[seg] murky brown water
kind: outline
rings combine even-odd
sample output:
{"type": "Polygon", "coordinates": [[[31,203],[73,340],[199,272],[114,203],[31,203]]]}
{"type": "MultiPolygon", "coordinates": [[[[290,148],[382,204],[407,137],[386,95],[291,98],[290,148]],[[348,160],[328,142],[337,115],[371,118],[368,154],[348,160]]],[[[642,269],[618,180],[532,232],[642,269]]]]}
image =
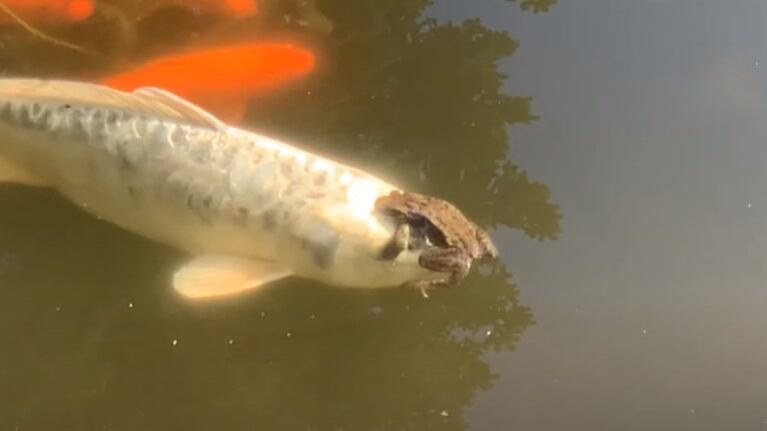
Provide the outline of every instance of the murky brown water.
{"type": "Polygon", "coordinates": [[[152,9],[151,2],[108,1],[91,20],[76,25],[44,30],[87,49],[87,55],[49,44],[12,25],[0,32],[0,74],[90,79],[161,53],[199,43],[290,35],[315,50],[321,62],[309,79],[251,101],[245,124],[399,178],[412,189],[449,198],[491,230],[502,254],[501,263],[474,273],[461,288],[439,291],[426,300],[412,290],[349,291],[288,279],[257,295],[215,303],[188,303],[171,292],[168,278],[185,256],[83,214],[48,190],[0,185],[0,429],[165,430],[337,430],[764,429],[767,425],[767,339],[760,334],[767,321],[765,207],[765,149],[767,4],[756,0],[669,0],[507,1],[343,0],[318,1],[318,10],[297,7],[288,0],[264,0],[259,16],[241,20],[195,15],[182,8],[152,9]]]}

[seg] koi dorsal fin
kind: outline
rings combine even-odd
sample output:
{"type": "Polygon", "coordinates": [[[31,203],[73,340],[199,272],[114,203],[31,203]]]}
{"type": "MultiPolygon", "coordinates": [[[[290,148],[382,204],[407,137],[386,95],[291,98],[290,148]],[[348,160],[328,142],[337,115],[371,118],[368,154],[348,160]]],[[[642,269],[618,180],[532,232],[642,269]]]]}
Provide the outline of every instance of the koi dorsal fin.
{"type": "Polygon", "coordinates": [[[36,101],[43,103],[60,103],[121,109],[154,115],[200,126],[220,130],[224,128],[223,123],[214,116],[201,108],[167,91],[156,88],[145,87],[132,92],[125,92],[97,84],[73,81],[13,78],[2,78],[0,82],[0,100],[9,99],[36,101]]]}
{"type": "Polygon", "coordinates": [[[155,87],[143,87],[136,89],[133,93],[134,95],[147,98],[172,109],[181,115],[190,122],[196,124],[205,125],[211,128],[219,130],[223,130],[227,127],[221,121],[212,114],[200,107],[166,90],[155,87]]]}

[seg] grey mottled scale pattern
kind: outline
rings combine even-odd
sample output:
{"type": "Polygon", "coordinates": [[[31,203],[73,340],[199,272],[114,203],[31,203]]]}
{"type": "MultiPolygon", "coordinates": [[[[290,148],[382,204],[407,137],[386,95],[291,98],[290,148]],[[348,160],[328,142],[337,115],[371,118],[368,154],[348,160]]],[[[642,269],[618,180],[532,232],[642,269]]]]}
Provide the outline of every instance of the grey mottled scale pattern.
{"type": "Polygon", "coordinates": [[[156,198],[184,205],[206,223],[212,223],[216,217],[222,215],[241,225],[250,225],[255,220],[263,230],[271,230],[290,223],[307,204],[324,200],[344,199],[345,186],[339,183],[340,172],[332,173],[313,169],[315,157],[303,155],[305,162],[300,164],[294,154],[286,153],[279,148],[266,146],[243,134],[232,136],[204,126],[185,124],[122,109],[49,102],[3,101],[0,105],[0,121],[46,134],[46,141],[53,145],[68,142],[84,143],[98,151],[104,151],[118,163],[126,194],[137,200],[145,198],[150,193],[139,179],[151,172],[163,185],[151,189],[156,198]]]}

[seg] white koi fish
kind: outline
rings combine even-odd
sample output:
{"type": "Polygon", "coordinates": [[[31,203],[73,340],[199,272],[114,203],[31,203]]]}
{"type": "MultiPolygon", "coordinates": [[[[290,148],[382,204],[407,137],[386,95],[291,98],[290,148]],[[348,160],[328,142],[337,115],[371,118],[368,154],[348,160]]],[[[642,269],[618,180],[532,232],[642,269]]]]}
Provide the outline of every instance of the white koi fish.
{"type": "Polygon", "coordinates": [[[200,108],[168,92],[150,87],[127,93],[88,83],[29,79],[0,79],[0,181],[51,187],[87,211],[132,232],[190,253],[194,257],[174,274],[174,287],[184,296],[198,298],[221,296],[255,289],[277,279],[293,275],[317,280],[331,285],[366,288],[398,286],[417,280],[429,280],[440,275],[419,265],[419,250],[405,249],[393,259],[380,259],[381,250],[390,242],[396,229],[395,223],[375,211],[375,201],[398,188],[371,175],[255,133],[228,126],[200,108]]]}

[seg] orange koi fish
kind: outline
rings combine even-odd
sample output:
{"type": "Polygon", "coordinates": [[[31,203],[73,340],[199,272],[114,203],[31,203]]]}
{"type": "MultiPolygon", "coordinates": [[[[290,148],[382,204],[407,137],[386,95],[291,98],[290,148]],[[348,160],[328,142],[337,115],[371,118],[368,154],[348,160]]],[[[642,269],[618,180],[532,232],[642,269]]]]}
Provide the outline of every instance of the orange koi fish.
{"type": "Polygon", "coordinates": [[[307,74],[315,67],[315,57],[311,52],[290,43],[270,42],[258,42],[225,46],[155,59],[132,69],[101,79],[101,83],[112,88],[125,91],[132,91],[138,88],[149,86],[162,88],[202,106],[226,122],[237,123],[243,119],[249,99],[307,74]]]}
{"type": "Polygon", "coordinates": [[[116,2],[112,0],[105,0],[106,3],[111,3],[121,11],[134,18],[138,17],[145,16],[162,7],[171,6],[185,7],[198,14],[211,14],[239,18],[244,18],[256,15],[259,13],[257,0],[136,0],[116,2]]]}
{"type": "Polygon", "coordinates": [[[18,21],[11,15],[14,14],[23,20],[31,22],[44,22],[48,23],[69,22],[76,22],[84,20],[88,18],[93,14],[95,7],[93,0],[0,0],[0,3],[4,6],[0,12],[0,24],[14,23],[18,21]]]}
{"type": "Polygon", "coordinates": [[[175,0],[170,3],[181,5],[190,5],[193,9],[197,9],[205,11],[207,10],[227,15],[238,17],[244,17],[256,15],[258,11],[256,0],[198,0],[194,1],[182,0],[175,0]]]}

